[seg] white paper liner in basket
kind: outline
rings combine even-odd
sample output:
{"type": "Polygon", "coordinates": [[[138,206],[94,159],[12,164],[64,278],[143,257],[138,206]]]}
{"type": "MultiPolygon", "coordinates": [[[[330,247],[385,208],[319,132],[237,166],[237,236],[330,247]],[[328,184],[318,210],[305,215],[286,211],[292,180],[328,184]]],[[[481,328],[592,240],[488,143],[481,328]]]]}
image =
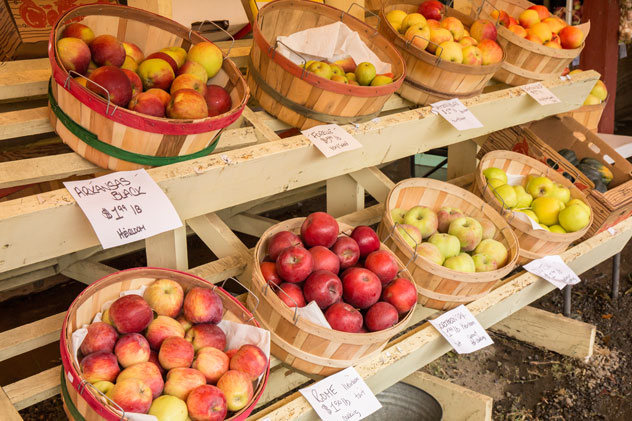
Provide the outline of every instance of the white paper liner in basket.
{"type": "MultiPolygon", "coordinates": [[[[270,358],[270,334],[268,330],[262,329],[255,326],[238,323],[227,320],[221,320],[217,325],[225,333],[227,341],[226,346],[227,349],[236,349],[246,344],[250,344],[257,345],[265,354],[269,362],[270,358]]],[[[81,344],[87,334],[87,329],[88,325],[85,325],[74,331],[71,338],[72,346],[72,354],[77,365],[79,364],[77,355],[81,344]]],[[[158,418],[152,415],[125,412],[125,416],[131,421],[159,421],[158,418]]],[[[94,317],[92,323],[102,321],[102,313],[110,307],[114,300],[111,300],[104,303],[101,309],[94,317]]],[[[127,290],[120,293],[120,297],[131,294],[142,296],[147,286],[143,285],[140,289],[134,290],[127,290]]],[[[254,388],[255,390],[265,374],[264,372],[258,379],[254,388]]],[[[321,310],[316,306],[319,311],[321,310]]]]}

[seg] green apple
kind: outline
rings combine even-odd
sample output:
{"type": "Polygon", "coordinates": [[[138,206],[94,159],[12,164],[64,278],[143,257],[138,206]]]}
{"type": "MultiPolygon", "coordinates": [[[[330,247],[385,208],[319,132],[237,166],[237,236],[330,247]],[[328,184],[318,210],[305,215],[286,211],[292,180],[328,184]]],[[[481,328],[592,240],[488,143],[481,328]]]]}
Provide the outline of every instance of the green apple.
{"type": "Polygon", "coordinates": [[[177,397],[169,395],[162,395],[155,399],[152,403],[147,414],[157,417],[159,421],[186,421],[188,414],[187,404],[184,401],[177,397]]]}
{"type": "Polygon", "coordinates": [[[397,230],[405,242],[414,250],[418,245],[422,243],[422,237],[420,232],[418,228],[414,226],[406,224],[397,225],[397,230]]]}
{"type": "Polygon", "coordinates": [[[498,267],[497,262],[488,255],[484,253],[474,254],[472,258],[474,262],[476,272],[484,272],[496,270],[498,267]]]}
{"type": "Polygon", "coordinates": [[[591,94],[589,94],[586,98],[583,104],[584,105],[596,105],[601,103],[602,101],[598,98],[595,96],[591,94]]]}
{"type": "Polygon", "coordinates": [[[98,381],[93,384],[95,388],[104,394],[107,394],[114,386],[114,384],[108,381],[98,381]]]}
{"type": "Polygon", "coordinates": [[[550,231],[550,228],[546,225],[540,223],[540,225],[539,223],[540,227],[547,231],[550,231]]]}
{"type": "Polygon", "coordinates": [[[508,252],[505,246],[500,242],[496,240],[492,239],[485,239],[478,245],[473,254],[486,254],[497,263],[498,268],[502,267],[506,264],[508,256],[508,252]]]}
{"type": "Polygon", "coordinates": [[[444,260],[450,257],[457,256],[460,252],[461,247],[459,239],[455,236],[443,233],[435,233],[428,239],[428,243],[433,245],[437,247],[441,254],[444,260]]]}
{"type": "Polygon", "coordinates": [[[527,208],[531,205],[533,198],[530,194],[525,191],[524,187],[520,185],[513,186],[516,193],[517,199],[516,208],[527,208]]]}
{"type": "Polygon", "coordinates": [[[355,73],[351,72],[347,72],[345,75],[349,81],[357,81],[355,73]]]}
{"type": "Polygon", "coordinates": [[[379,86],[386,85],[392,83],[393,83],[393,79],[391,77],[383,75],[378,75],[373,78],[373,79],[370,84],[370,86],[379,86]]]}
{"type": "Polygon", "coordinates": [[[306,69],[309,69],[310,65],[316,62],[315,60],[310,60],[306,62],[303,67],[306,69]]]}
{"type": "Polygon", "coordinates": [[[361,62],[357,67],[355,71],[356,81],[362,86],[368,86],[376,75],[376,71],[375,67],[372,63],[366,62],[361,62]]]}
{"type": "Polygon", "coordinates": [[[344,77],[345,76],[345,72],[339,66],[335,64],[329,64],[331,68],[333,76],[334,75],[336,75],[344,77]]]}
{"type": "Polygon", "coordinates": [[[472,258],[469,254],[465,253],[461,253],[457,256],[453,256],[445,260],[444,265],[447,268],[457,271],[461,272],[472,273],[476,271],[475,264],[472,258]]]}
{"type": "Polygon", "coordinates": [[[535,221],[537,223],[539,223],[539,219],[537,215],[530,209],[515,209],[514,212],[520,212],[525,214],[535,221]]]}
{"type": "Polygon", "coordinates": [[[569,206],[562,210],[559,214],[559,224],[568,232],[575,232],[580,230],[587,226],[590,221],[590,214],[586,211],[584,207],[580,205],[575,204],[569,206]]]}
{"type": "Polygon", "coordinates": [[[495,196],[504,208],[513,208],[517,205],[518,201],[517,195],[515,190],[512,185],[504,184],[493,190],[495,196]]]}
{"type": "Polygon", "coordinates": [[[445,207],[441,207],[437,213],[438,221],[438,232],[447,233],[450,223],[456,219],[465,216],[461,210],[457,208],[445,207]]]}
{"type": "Polygon", "coordinates": [[[406,224],[414,226],[418,228],[424,240],[436,232],[438,227],[438,219],[436,214],[432,209],[421,206],[415,206],[407,211],[404,218],[405,225],[406,224]]]}
{"type": "Polygon", "coordinates": [[[560,225],[552,225],[554,226],[550,226],[549,229],[551,232],[558,233],[567,233],[567,231],[560,225]]]}
{"type": "Polygon", "coordinates": [[[542,176],[538,176],[531,179],[527,184],[526,191],[535,199],[540,197],[549,196],[554,189],[554,183],[547,177],[542,176]]]}
{"type": "Polygon", "coordinates": [[[600,102],[604,101],[607,97],[608,93],[606,86],[604,82],[600,80],[598,80],[591,91],[592,92],[589,93],[601,101],[600,102]]]}
{"type": "Polygon", "coordinates": [[[558,223],[558,215],[562,209],[562,203],[559,199],[552,197],[546,196],[544,197],[539,197],[534,200],[531,207],[533,211],[537,216],[540,224],[548,226],[554,225],[558,223]]]}
{"type": "Polygon", "coordinates": [[[579,199],[571,199],[566,205],[567,207],[575,204],[583,206],[589,214],[592,212],[590,206],[589,206],[583,201],[579,199]]]}
{"type": "Polygon", "coordinates": [[[487,182],[491,189],[495,189],[501,186],[506,184],[506,183],[499,179],[489,179],[487,182]]]}
{"type": "Polygon", "coordinates": [[[326,79],[331,79],[333,72],[331,67],[329,64],[322,62],[313,62],[307,70],[317,75],[326,79]]]}
{"type": "Polygon", "coordinates": [[[502,180],[504,185],[505,184],[506,184],[508,180],[506,173],[501,169],[494,167],[489,167],[491,168],[486,168],[483,172],[483,174],[487,180],[496,179],[502,180]]]}
{"type": "Polygon", "coordinates": [[[400,224],[404,224],[404,215],[406,214],[406,210],[399,208],[395,208],[391,210],[391,217],[394,223],[400,224]]]}
{"type": "Polygon", "coordinates": [[[554,188],[550,194],[550,196],[558,198],[562,203],[566,204],[570,199],[571,198],[570,189],[560,184],[554,184],[554,188]]]}
{"type": "Polygon", "coordinates": [[[482,226],[476,219],[469,217],[462,217],[453,221],[450,225],[448,230],[448,234],[456,236],[459,240],[461,246],[461,250],[466,252],[473,251],[482,240],[482,226]]]}
{"type": "Polygon", "coordinates": [[[442,265],[445,259],[439,248],[436,245],[429,242],[425,242],[418,245],[416,250],[418,255],[424,257],[432,262],[437,264],[442,265]]]}

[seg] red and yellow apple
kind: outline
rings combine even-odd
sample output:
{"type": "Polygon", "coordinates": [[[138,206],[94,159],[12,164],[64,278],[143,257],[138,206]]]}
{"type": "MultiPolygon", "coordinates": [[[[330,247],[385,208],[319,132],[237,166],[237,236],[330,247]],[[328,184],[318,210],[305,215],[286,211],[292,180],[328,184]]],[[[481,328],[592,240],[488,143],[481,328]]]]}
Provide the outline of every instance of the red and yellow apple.
{"type": "Polygon", "coordinates": [[[83,75],[88,69],[91,58],[91,53],[87,44],[82,39],[71,37],[61,38],[56,44],[59,59],[64,67],[67,71],[74,71],[83,75]]]}
{"type": "Polygon", "coordinates": [[[175,336],[167,338],[163,341],[158,354],[158,357],[160,364],[164,369],[168,370],[181,367],[186,368],[190,367],[194,357],[194,349],[190,342],[187,341],[183,338],[175,336]]]}
{"type": "Polygon", "coordinates": [[[191,391],[186,400],[189,417],[194,421],[221,421],[225,419],[227,412],[227,404],[226,399],[222,391],[218,388],[212,385],[202,385],[191,391]]]}
{"type": "Polygon", "coordinates": [[[227,403],[227,407],[229,411],[238,411],[244,408],[249,403],[253,396],[253,388],[252,381],[246,373],[236,370],[229,370],[223,374],[217,382],[217,387],[224,393],[227,403]]]}
{"type": "Polygon", "coordinates": [[[441,27],[450,31],[453,37],[454,41],[460,41],[464,35],[464,31],[465,29],[462,23],[458,18],[454,17],[445,17],[440,23],[441,27]]]}
{"type": "Polygon", "coordinates": [[[195,76],[199,79],[205,84],[207,83],[208,79],[208,75],[205,68],[199,63],[192,61],[186,61],[178,70],[177,75],[187,74],[191,74],[195,76]]]}
{"type": "Polygon", "coordinates": [[[496,41],[497,35],[497,31],[495,25],[491,22],[487,20],[483,19],[479,19],[472,24],[470,28],[470,36],[475,39],[480,43],[483,39],[488,39],[496,41]]]}
{"type": "Polygon", "coordinates": [[[102,322],[95,322],[87,327],[87,333],[80,346],[81,353],[85,356],[95,352],[104,351],[112,353],[118,337],[116,330],[109,324],[102,322]]]}
{"type": "Polygon", "coordinates": [[[156,88],[151,88],[144,92],[155,96],[162,102],[164,108],[166,109],[166,105],[167,106],[171,99],[171,95],[169,93],[162,89],[156,88]]]}
{"type": "Polygon", "coordinates": [[[167,47],[159,51],[167,54],[172,57],[172,59],[176,62],[178,69],[186,62],[187,56],[187,51],[181,47],[175,46],[167,47]]]}
{"type": "Polygon", "coordinates": [[[128,379],[118,380],[107,396],[126,412],[139,413],[143,414],[148,412],[152,402],[152,394],[151,390],[142,380],[135,378],[126,378],[128,379]]]}
{"type": "MultiPolygon", "coordinates": [[[[134,294],[130,294],[117,299],[109,308],[109,316],[114,326],[120,334],[131,333],[135,333],[143,331],[153,319],[153,313],[150,307],[142,297],[134,294]]],[[[119,71],[129,81],[123,72],[117,68],[113,68],[119,71]]]]}
{"type": "Polygon", "coordinates": [[[462,51],[463,59],[462,63],[468,65],[473,65],[475,66],[482,65],[482,53],[480,49],[476,46],[472,45],[473,46],[465,47],[462,51]]]}
{"type": "Polygon", "coordinates": [[[162,393],[164,386],[162,375],[156,365],[150,362],[142,362],[130,366],[121,371],[117,378],[117,383],[123,380],[132,378],[141,380],[150,388],[153,398],[157,398],[162,393]]]}
{"type": "Polygon", "coordinates": [[[206,384],[206,378],[200,371],[192,368],[174,368],[167,373],[164,389],[164,394],[175,396],[183,400],[187,398],[189,393],[198,386],[206,384]]]}
{"type": "Polygon", "coordinates": [[[158,97],[148,92],[142,92],[135,96],[131,100],[128,105],[128,109],[137,112],[157,117],[165,117],[165,107],[161,101],[158,97]]]}
{"type": "Polygon", "coordinates": [[[147,90],[154,88],[168,90],[175,77],[173,70],[167,61],[155,58],[145,60],[140,63],[137,71],[143,83],[144,89],[147,90]]]}
{"type": "MultiPolygon", "coordinates": [[[[166,115],[170,118],[187,119],[191,120],[202,119],[208,117],[208,107],[205,98],[196,91],[192,89],[181,89],[174,92],[169,103],[166,108],[166,115]]],[[[185,316],[189,318],[186,313],[187,309],[186,300],[185,298],[185,316]]],[[[190,320],[195,322],[195,320],[188,319],[190,320]]]]}
{"type": "Polygon", "coordinates": [[[215,384],[219,379],[229,368],[230,361],[227,355],[222,351],[214,347],[210,346],[199,350],[192,366],[195,369],[199,370],[205,377],[208,383],[215,384]]]}
{"type": "Polygon", "coordinates": [[[481,50],[482,64],[487,65],[498,63],[502,61],[503,55],[503,50],[497,42],[490,39],[484,39],[476,46],[481,50]]]}
{"type": "Polygon", "coordinates": [[[131,57],[137,63],[141,63],[144,59],[145,58],[144,54],[140,48],[135,44],[128,42],[123,42],[121,43],[125,51],[125,54],[131,57]]]}
{"type": "Polygon", "coordinates": [[[248,374],[251,380],[256,380],[265,370],[268,364],[268,360],[264,352],[260,348],[255,345],[247,344],[240,347],[230,360],[230,369],[242,371],[248,374]]]}
{"type": "Polygon", "coordinates": [[[582,44],[584,40],[584,35],[582,31],[578,27],[570,26],[566,26],[558,34],[560,38],[561,46],[565,49],[574,49],[579,48],[582,44]]]}
{"type": "Polygon", "coordinates": [[[96,37],[89,45],[93,61],[99,66],[113,66],[120,67],[123,63],[125,59],[126,53],[124,48],[117,38],[111,35],[105,34],[96,37]]]}
{"type": "Polygon", "coordinates": [[[540,20],[538,12],[534,10],[527,9],[522,12],[519,16],[518,20],[521,26],[527,29],[536,24],[540,22],[540,20]]]}
{"type": "Polygon", "coordinates": [[[126,334],[120,337],[115,346],[114,351],[120,365],[125,368],[135,364],[149,361],[150,353],[150,347],[148,342],[145,337],[138,333],[129,333],[131,334],[126,334]]]}
{"type": "Polygon", "coordinates": [[[84,379],[90,383],[94,383],[100,381],[105,381],[114,382],[119,374],[120,370],[116,357],[113,353],[105,351],[99,351],[86,356],[81,360],[80,367],[84,379]]]}
{"type": "Polygon", "coordinates": [[[436,51],[439,45],[445,42],[449,41],[453,41],[452,34],[447,29],[438,27],[440,28],[430,28],[430,36],[429,40],[430,42],[427,47],[427,50],[431,53],[435,54],[436,51]]]}
{"type": "Polygon", "coordinates": [[[162,343],[166,338],[175,337],[184,338],[185,334],[184,328],[182,326],[178,321],[170,317],[159,315],[149,324],[145,335],[151,347],[156,350],[160,349],[162,343]]]}
{"type": "Polygon", "coordinates": [[[65,27],[61,35],[61,38],[71,37],[80,39],[88,45],[93,41],[95,37],[94,33],[91,28],[83,24],[79,23],[71,23],[65,27]]]}
{"type": "Polygon", "coordinates": [[[205,69],[209,78],[213,78],[220,70],[223,62],[223,58],[221,50],[216,45],[211,42],[201,42],[191,47],[188,53],[187,60],[197,62],[202,65],[205,69]]]}
{"type": "Polygon", "coordinates": [[[177,90],[184,89],[192,89],[199,93],[200,95],[205,96],[207,88],[206,84],[204,83],[194,75],[190,74],[182,74],[184,75],[177,76],[172,83],[170,90],[172,96],[177,90]]]}
{"type": "Polygon", "coordinates": [[[190,342],[191,342],[196,352],[202,348],[210,346],[223,351],[226,346],[226,336],[222,329],[213,324],[204,323],[195,325],[190,329],[186,333],[185,339],[190,342]]]}

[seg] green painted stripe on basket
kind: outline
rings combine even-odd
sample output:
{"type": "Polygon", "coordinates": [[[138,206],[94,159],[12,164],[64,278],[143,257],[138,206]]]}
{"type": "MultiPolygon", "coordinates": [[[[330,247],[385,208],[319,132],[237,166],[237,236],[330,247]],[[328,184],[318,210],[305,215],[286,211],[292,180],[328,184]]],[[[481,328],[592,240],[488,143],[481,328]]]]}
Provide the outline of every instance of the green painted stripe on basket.
{"type": "Polygon", "coordinates": [[[85,421],[85,418],[81,415],[71,399],[68,392],[66,383],[64,375],[64,371],[63,366],[60,371],[61,375],[61,380],[60,384],[61,392],[62,397],[70,414],[75,421],[85,421]]]}

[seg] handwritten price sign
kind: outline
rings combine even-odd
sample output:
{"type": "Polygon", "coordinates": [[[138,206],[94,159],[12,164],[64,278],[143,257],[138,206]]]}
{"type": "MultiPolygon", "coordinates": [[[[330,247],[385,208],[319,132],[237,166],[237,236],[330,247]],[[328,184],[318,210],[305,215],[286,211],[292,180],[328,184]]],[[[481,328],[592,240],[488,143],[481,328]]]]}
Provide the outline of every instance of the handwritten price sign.
{"type": "Polygon", "coordinates": [[[449,311],[438,317],[430,322],[454,348],[460,354],[464,354],[473,352],[493,344],[492,340],[479,322],[472,314],[467,307],[461,305],[449,311]]]}
{"type": "Polygon", "coordinates": [[[381,408],[381,405],[354,367],[350,367],[299,391],[305,397],[321,419],[327,421],[356,421],[364,418],[381,408]]]}
{"type": "Polygon", "coordinates": [[[568,265],[563,261],[559,255],[555,255],[551,256],[547,256],[543,258],[534,260],[523,266],[524,269],[548,281],[559,289],[561,289],[568,285],[574,285],[580,282],[580,279],[568,265]]]}
{"type": "Polygon", "coordinates": [[[533,83],[521,86],[521,89],[529,95],[541,105],[547,105],[551,104],[560,103],[560,99],[553,94],[550,90],[543,86],[541,82],[533,83]]]}
{"type": "Polygon", "coordinates": [[[345,130],[336,124],[330,124],[312,127],[301,132],[328,158],[350,150],[361,148],[362,144],[345,130]]]}
{"type": "Polygon", "coordinates": [[[440,115],[456,128],[457,130],[461,131],[483,127],[482,123],[472,114],[458,98],[442,101],[432,104],[432,110],[440,115]]]}
{"type": "Polygon", "coordinates": [[[119,172],[93,179],[73,182],[64,182],[65,186],[76,201],[90,222],[104,249],[150,237],[154,235],[180,227],[182,223],[172,204],[161,189],[148,174],[144,169],[135,171],[119,172]]]}

